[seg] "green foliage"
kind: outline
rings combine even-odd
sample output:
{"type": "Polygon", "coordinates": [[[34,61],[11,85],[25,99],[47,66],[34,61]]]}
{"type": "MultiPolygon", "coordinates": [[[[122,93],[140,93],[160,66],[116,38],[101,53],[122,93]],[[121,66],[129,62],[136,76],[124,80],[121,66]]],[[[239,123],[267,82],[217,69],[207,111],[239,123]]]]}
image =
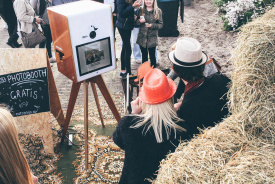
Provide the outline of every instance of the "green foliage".
{"type": "Polygon", "coordinates": [[[236,2],[237,5],[237,0],[213,0],[213,4],[218,8],[219,12],[221,15],[221,19],[224,21],[223,30],[228,31],[235,30],[239,28],[241,26],[251,21],[252,21],[253,17],[257,17],[265,13],[266,12],[266,8],[274,6],[275,2],[275,0],[258,0],[255,2],[253,2],[255,6],[255,9],[249,10],[245,10],[240,12],[236,12],[238,13],[238,20],[237,25],[235,22],[234,29],[231,24],[230,26],[230,22],[226,16],[224,16],[228,13],[227,10],[226,6],[228,3],[229,2],[236,2]]]}
{"type": "Polygon", "coordinates": [[[229,31],[233,30],[232,26],[228,25],[229,21],[227,20],[225,20],[223,26],[223,30],[225,31],[229,31]]]}

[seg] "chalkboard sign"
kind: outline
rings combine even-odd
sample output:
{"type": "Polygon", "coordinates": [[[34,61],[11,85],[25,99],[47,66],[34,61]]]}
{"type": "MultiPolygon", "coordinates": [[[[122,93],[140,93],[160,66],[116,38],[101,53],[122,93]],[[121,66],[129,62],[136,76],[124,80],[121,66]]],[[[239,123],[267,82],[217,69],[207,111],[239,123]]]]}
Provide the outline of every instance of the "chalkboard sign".
{"type": "Polygon", "coordinates": [[[48,82],[47,77],[47,67],[43,67],[45,68],[40,68],[2,75],[0,75],[0,103],[6,104],[10,110],[14,117],[50,111],[49,102],[48,82]]]}

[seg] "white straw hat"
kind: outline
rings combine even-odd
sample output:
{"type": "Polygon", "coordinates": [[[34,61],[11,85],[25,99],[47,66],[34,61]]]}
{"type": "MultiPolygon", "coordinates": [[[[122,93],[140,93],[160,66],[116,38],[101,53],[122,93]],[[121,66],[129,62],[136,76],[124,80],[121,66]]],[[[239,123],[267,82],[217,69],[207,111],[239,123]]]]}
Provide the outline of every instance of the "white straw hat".
{"type": "Polygon", "coordinates": [[[171,51],[168,56],[171,61],[175,64],[179,66],[186,67],[192,67],[199,66],[205,63],[208,59],[208,58],[205,53],[202,52],[201,45],[196,39],[187,37],[182,37],[177,40],[176,46],[175,50],[171,51]]]}

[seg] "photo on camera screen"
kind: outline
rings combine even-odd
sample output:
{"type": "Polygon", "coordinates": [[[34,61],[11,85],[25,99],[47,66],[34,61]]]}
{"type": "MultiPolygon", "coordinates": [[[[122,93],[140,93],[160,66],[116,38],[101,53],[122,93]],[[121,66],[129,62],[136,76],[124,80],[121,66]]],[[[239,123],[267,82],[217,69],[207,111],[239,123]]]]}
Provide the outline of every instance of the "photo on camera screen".
{"type": "Polygon", "coordinates": [[[79,71],[80,76],[97,71],[98,70],[111,66],[112,63],[110,41],[110,37],[106,38],[87,43],[76,46],[79,71]]]}

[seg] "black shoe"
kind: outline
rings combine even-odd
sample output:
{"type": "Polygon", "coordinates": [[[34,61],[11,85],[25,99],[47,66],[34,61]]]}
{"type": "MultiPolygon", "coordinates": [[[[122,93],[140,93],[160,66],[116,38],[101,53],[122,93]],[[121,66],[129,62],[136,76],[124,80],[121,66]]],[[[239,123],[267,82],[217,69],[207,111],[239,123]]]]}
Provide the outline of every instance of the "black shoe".
{"type": "Polygon", "coordinates": [[[17,48],[14,44],[14,43],[7,42],[6,44],[13,48],[17,48]]]}
{"type": "Polygon", "coordinates": [[[127,77],[127,73],[126,72],[124,73],[121,72],[120,74],[120,78],[125,79],[127,77]]]}
{"type": "Polygon", "coordinates": [[[20,44],[17,42],[15,42],[14,45],[17,49],[18,48],[22,46],[22,44],[20,44]]]}

